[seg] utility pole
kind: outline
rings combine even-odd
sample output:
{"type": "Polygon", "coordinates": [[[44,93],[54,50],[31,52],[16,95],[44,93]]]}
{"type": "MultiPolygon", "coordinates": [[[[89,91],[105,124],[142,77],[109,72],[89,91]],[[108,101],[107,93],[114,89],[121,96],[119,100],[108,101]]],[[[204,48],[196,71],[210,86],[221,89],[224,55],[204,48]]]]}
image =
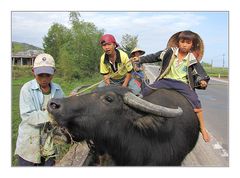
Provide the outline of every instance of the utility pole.
{"type": "Polygon", "coordinates": [[[225,63],[224,58],[225,54],[221,55],[223,56],[223,69],[224,67],[224,61],[225,63]]]}

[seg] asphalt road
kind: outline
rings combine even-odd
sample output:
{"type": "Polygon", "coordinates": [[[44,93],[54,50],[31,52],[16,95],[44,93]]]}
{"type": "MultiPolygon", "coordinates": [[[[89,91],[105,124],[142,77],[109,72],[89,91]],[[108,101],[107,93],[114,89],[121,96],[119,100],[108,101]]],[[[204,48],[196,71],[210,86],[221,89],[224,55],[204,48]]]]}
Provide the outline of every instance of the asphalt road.
{"type": "Polygon", "coordinates": [[[211,134],[228,153],[229,147],[229,88],[228,81],[225,81],[214,78],[212,78],[209,82],[209,84],[206,90],[197,90],[198,95],[202,104],[202,106],[204,113],[205,122],[207,129],[211,134]]]}
{"type": "MultiPolygon", "coordinates": [[[[228,81],[212,77],[206,90],[197,90],[198,95],[200,99],[204,113],[204,118],[206,127],[209,133],[210,133],[211,139],[210,143],[205,144],[201,137],[199,137],[199,140],[196,146],[192,152],[185,161],[183,165],[188,166],[228,166],[228,162],[229,138],[229,86],[228,81]]],[[[145,64],[146,74],[150,78],[150,83],[154,81],[156,77],[159,73],[159,67],[145,64]]]]}

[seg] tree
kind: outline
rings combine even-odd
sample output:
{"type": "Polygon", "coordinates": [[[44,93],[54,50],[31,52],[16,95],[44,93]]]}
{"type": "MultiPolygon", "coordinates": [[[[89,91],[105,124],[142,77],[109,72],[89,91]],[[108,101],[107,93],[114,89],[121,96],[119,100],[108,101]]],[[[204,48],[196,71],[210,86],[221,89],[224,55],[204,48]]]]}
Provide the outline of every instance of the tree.
{"type": "Polygon", "coordinates": [[[80,19],[80,14],[77,12],[70,12],[69,16],[69,20],[71,24],[71,28],[69,29],[63,26],[64,25],[55,24],[50,28],[48,33],[44,40],[44,51],[48,52],[58,59],[58,67],[61,72],[60,74],[67,80],[80,79],[88,76],[92,76],[93,73],[99,72],[99,61],[102,50],[98,42],[100,38],[103,34],[103,30],[99,30],[94,24],[80,19]]]}
{"type": "Polygon", "coordinates": [[[138,40],[138,36],[134,36],[127,34],[126,34],[122,36],[121,47],[126,53],[130,56],[131,51],[136,47],[137,47],[138,40]]]}
{"type": "Polygon", "coordinates": [[[80,21],[80,17],[81,17],[80,13],[76,11],[71,11],[73,12],[70,12],[69,16],[69,20],[72,25],[76,24],[74,23],[79,23],[80,21]]]}
{"type": "Polygon", "coordinates": [[[59,55],[61,47],[68,41],[70,37],[70,33],[69,29],[68,29],[64,26],[58,23],[54,23],[50,28],[48,31],[47,35],[43,37],[43,44],[44,52],[51,54],[55,60],[55,61],[57,65],[59,60],[59,55]]]}
{"type": "Polygon", "coordinates": [[[69,48],[71,48],[71,41],[68,41],[62,46],[59,54],[59,64],[58,71],[61,71],[60,75],[65,79],[67,80],[71,80],[75,78],[73,74],[73,69],[75,70],[73,58],[74,53],[70,52],[73,51],[69,48]]]}
{"type": "Polygon", "coordinates": [[[74,67],[77,68],[78,73],[74,72],[77,70],[73,70],[74,73],[74,78],[79,78],[87,76],[92,76],[92,73],[98,72],[99,60],[102,50],[100,46],[99,47],[98,42],[103,33],[103,30],[99,30],[93,23],[87,22],[86,22],[75,17],[79,15],[75,15],[74,18],[72,16],[71,18],[72,13],[70,13],[70,19],[74,19],[72,21],[71,36],[72,34],[71,46],[73,51],[75,51],[74,56],[73,54],[74,67]]]}

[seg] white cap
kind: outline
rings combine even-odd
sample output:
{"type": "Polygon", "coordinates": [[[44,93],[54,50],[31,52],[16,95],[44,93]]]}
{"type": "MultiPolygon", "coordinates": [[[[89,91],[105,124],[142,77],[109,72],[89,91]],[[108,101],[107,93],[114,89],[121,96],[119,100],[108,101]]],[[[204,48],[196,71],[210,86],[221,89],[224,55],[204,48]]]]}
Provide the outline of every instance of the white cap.
{"type": "Polygon", "coordinates": [[[34,73],[36,75],[38,75],[44,73],[53,75],[55,70],[55,62],[52,56],[48,54],[44,53],[43,54],[39,54],[35,59],[33,67],[34,73]]]}

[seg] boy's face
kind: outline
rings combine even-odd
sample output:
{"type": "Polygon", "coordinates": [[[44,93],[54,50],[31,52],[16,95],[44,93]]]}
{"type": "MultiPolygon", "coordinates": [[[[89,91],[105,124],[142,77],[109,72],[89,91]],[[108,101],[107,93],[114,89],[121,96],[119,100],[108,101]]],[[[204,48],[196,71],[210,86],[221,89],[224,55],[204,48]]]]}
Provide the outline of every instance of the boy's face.
{"type": "Polygon", "coordinates": [[[192,40],[182,39],[180,39],[179,42],[179,48],[180,52],[187,53],[190,51],[193,45],[193,44],[192,40]]]}
{"type": "Polygon", "coordinates": [[[107,55],[112,55],[114,53],[116,45],[114,44],[116,43],[104,43],[102,46],[102,48],[107,55]]]}
{"type": "Polygon", "coordinates": [[[39,85],[43,88],[48,87],[53,77],[53,75],[42,73],[43,74],[35,75],[35,77],[39,85]]]}
{"type": "Polygon", "coordinates": [[[134,55],[132,56],[137,57],[141,56],[141,53],[139,51],[134,52],[134,55]]]}

